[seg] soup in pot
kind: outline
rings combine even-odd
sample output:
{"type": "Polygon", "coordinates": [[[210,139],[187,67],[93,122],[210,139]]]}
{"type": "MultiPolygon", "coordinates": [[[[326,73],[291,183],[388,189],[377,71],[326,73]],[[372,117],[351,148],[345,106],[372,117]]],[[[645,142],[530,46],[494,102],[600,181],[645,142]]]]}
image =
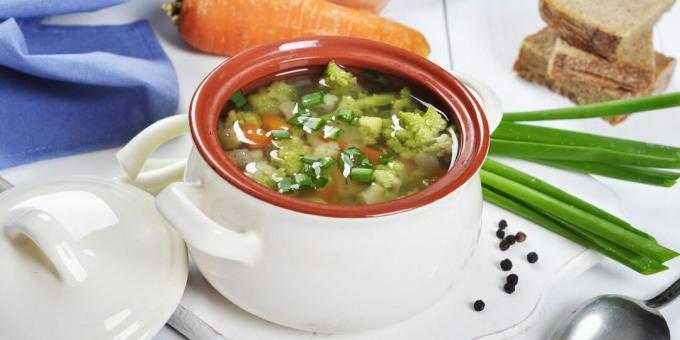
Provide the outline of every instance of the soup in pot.
{"type": "Polygon", "coordinates": [[[414,94],[404,81],[370,70],[346,69],[331,61],[326,67],[313,75],[294,76],[272,82],[253,91],[246,96],[239,90],[225,106],[218,125],[218,135],[226,154],[250,177],[262,185],[280,193],[319,203],[353,205],[385,202],[418,192],[433,183],[448,170],[457,151],[457,141],[453,124],[432,102],[414,94]]]}

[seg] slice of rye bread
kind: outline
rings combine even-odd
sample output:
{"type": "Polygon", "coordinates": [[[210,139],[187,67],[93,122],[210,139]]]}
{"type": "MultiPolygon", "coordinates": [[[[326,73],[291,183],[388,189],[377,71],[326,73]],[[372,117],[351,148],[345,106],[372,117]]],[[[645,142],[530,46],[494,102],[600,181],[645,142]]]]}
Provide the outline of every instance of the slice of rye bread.
{"type": "Polygon", "coordinates": [[[639,44],[640,52],[635,55],[636,61],[625,61],[611,62],[599,56],[579,49],[569,44],[561,38],[557,38],[549,63],[548,74],[555,79],[568,79],[584,80],[602,87],[635,91],[647,89],[652,85],[655,79],[655,53],[653,47],[653,39],[652,32],[650,29],[640,40],[639,44]]]}
{"type": "Polygon", "coordinates": [[[640,48],[639,43],[646,43],[643,38],[652,28],[662,15],[673,6],[676,0],[540,0],[540,12],[543,19],[563,39],[571,45],[613,61],[630,61],[634,64],[636,60],[644,59],[636,55],[640,53],[647,53],[640,48]]]}
{"type": "MultiPolygon", "coordinates": [[[[556,42],[557,37],[551,29],[545,28],[540,31],[525,38],[522,44],[519,55],[513,67],[519,76],[533,82],[543,85],[568,98],[578,105],[614,100],[659,93],[663,92],[670,82],[676,66],[676,60],[656,52],[656,80],[651,88],[635,92],[618,89],[605,88],[582,80],[558,80],[548,77],[548,63],[556,42]]],[[[624,120],[625,116],[606,117],[610,123],[615,124],[624,120]]]]}

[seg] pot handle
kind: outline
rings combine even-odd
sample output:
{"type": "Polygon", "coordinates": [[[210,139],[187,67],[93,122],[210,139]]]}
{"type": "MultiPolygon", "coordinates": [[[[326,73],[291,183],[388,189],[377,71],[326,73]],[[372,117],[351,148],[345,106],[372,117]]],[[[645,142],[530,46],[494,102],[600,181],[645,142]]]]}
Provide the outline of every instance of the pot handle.
{"type": "Polygon", "coordinates": [[[502,103],[499,96],[494,91],[484,84],[473,78],[465,74],[454,72],[450,72],[453,74],[470,89],[477,98],[480,99],[489,127],[489,133],[491,134],[501,122],[503,115],[502,103]]]}
{"type": "Polygon", "coordinates": [[[163,187],[169,183],[177,180],[181,180],[186,164],[186,159],[174,160],[159,167],[160,160],[148,159],[150,155],[159,147],[172,139],[187,133],[189,131],[189,127],[187,115],[182,114],[165,118],[152,124],[138,134],[116,153],[116,158],[126,173],[127,177],[120,178],[124,181],[139,187],[146,189],[163,187]],[[157,164],[152,164],[152,169],[147,171],[141,172],[147,160],[151,163],[153,160],[157,164]]]}
{"type": "Polygon", "coordinates": [[[36,209],[25,208],[12,211],[6,221],[4,230],[6,234],[10,239],[14,239],[23,234],[33,241],[51,262],[64,283],[69,284],[74,284],[82,282],[88,277],[85,258],[81,250],[76,244],[69,232],[52,216],[46,212],[36,209]]]}
{"type": "Polygon", "coordinates": [[[156,207],[166,219],[182,237],[188,245],[206,254],[217,257],[247,263],[253,263],[260,253],[261,249],[260,239],[252,232],[242,233],[236,232],[217,223],[203,213],[194,203],[200,196],[201,183],[176,182],[171,184],[156,197],[156,207]]]}

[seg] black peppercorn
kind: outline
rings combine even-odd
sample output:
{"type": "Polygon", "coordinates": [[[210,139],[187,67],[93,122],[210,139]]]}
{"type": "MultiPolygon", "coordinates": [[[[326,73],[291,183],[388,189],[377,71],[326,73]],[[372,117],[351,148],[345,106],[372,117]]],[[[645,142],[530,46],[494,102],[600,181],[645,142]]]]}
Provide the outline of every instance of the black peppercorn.
{"type": "Polygon", "coordinates": [[[535,252],[531,252],[527,254],[527,259],[529,263],[534,263],[538,261],[538,256],[535,252]]]}
{"type": "Polygon", "coordinates": [[[515,236],[513,235],[508,235],[505,237],[505,241],[506,241],[511,245],[515,244],[516,240],[515,236]]]}
{"type": "Polygon", "coordinates": [[[506,283],[503,288],[506,293],[511,294],[515,291],[515,285],[514,285],[510,283],[506,283]]]}
{"type": "Polygon", "coordinates": [[[485,303],[481,300],[476,300],[473,305],[474,310],[479,312],[480,311],[484,310],[485,306],[485,303]]]}
{"type": "Polygon", "coordinates": [[[498,226],[501,229],[505,229],[507,226],[507,221],[503,219],[499,221],[498,226]]]}
{"type": "Polygon", "coordinates": [[[515,236],[517,242],[523,242],[525,241],[527,237],[525,233],[523,232],[518,232],[515,236]]]}
{"type": "Polygon", "coordinates": [[[500,266],[503,271],[507,271],[511,270],[512,266],[512,262],[507,258],[500,262],[500,266]]]}
{"type": "Polygon", "coordinates": [[[513,285],[517,285],[518,281],[518,276],[515,274],[511,274],[506,277],[506,283],[512,284],[513,285]]]}
{"type": "Polygon", "coordinates": [[[510,245],[506,240],[502,240],[499,244],[499,248],[503,251],[507,250],[508,249],[510,245]]]}
{"type": "Polygon", "coordinates": [[[500,229],[496,231],[496,235],[499,239],[503,239],[505,235],[505,232],[501,229],[500,229]]]}

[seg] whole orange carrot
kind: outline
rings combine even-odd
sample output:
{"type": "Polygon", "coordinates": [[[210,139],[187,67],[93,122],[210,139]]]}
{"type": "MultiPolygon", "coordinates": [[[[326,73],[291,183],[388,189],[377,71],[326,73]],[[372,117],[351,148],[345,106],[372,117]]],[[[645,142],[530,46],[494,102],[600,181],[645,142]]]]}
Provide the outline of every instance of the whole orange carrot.
{"type": "Polygon", "coordinates": [[[226,55],[232,55],[250,47],[265,43],[289,38],[316,35],[339,35],[365,38],[379,41],[409,50],[422,56],[429,56],[430,47],[423,35],[413,29],[371,13],[337,5],[324,0],[184,0],[170,5],[166,4],[164,8],[178,24],[180,33],[189,44],[204,52],[226,55]]]}
{"type": "Polygon", "coordinates": [[[387,4],[389,0],[327,0],[346,7],[348,7],[368,11],[373,13],[377,13],[381,11],[387,4]]]}

